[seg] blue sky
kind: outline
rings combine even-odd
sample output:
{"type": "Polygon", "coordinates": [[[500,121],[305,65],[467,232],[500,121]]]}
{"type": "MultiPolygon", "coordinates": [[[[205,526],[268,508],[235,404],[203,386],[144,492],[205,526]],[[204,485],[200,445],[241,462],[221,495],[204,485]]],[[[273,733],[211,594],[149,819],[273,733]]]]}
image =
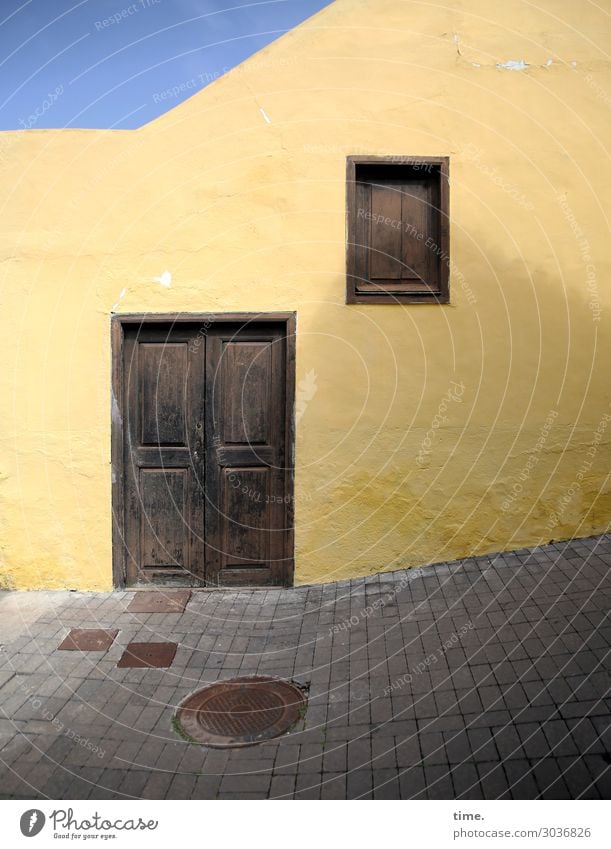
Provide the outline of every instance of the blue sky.
{"type": "Polygon", "coordinates": [[[330,3],[330,0],[260,0],[254,3],[237,0],[0,0],[0,130],[69,127],[92,128],[136,128],[164,113],[330,3]]]}

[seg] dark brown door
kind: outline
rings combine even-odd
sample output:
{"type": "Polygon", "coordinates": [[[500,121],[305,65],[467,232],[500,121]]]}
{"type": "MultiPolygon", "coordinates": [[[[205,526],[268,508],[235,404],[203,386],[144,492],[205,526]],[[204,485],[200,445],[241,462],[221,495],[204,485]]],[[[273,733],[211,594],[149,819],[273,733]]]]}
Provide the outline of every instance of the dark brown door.
{"type": "Polygon", "coordinates": [[[124,572],[127,585],[146,583],[189,585],[286,585],[292,581],[291,476],[287,467],[288,448],[287,407],[287,329],[285,323],[157,323],[125,324],[123,352],[123,390],[124,572]]]}
{"type": "Polygon", "coordinates": [[[239,332],[229,326],[208,337],[206,373],[206,434],[207,438],[206,517],[206,576],[210,583],[241,585],[283,584],[286,567],[284,556],[287,521],[285,476],[286,466],[286,387],[285,329],[272,326],[252,326],[239,332]]]}

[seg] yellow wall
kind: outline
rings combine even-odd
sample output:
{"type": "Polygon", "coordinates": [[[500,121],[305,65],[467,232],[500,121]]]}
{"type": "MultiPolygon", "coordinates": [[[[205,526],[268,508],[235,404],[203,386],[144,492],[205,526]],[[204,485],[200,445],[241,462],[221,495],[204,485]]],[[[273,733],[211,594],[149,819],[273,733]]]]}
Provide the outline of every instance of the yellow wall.
{"type": "Polygon", "coordinates": [[[323,581],[603,531],[608,524],[610,299],[605,200],[610,181],[605,158],[611,91],[604,9],[568,0],[421,3],[390,0],[340,0],[186,102],[138,131],[30,131],[0,134],[0,296],[3,321],[0,399],[0,570],[4,586],[111,588],[110,317],[113,306],[117,312],[298,310],[297,381],[303,381],[296,451],[296,582],[323,581]],[[451,156],[451,305],[345,306],[345,156],[364,153],[451,156]],[[524,71],[496,67],[510,60],[527,62],[524,71]],[[154,279],[167,269],[173,276],[169,289],[154,279]]]}

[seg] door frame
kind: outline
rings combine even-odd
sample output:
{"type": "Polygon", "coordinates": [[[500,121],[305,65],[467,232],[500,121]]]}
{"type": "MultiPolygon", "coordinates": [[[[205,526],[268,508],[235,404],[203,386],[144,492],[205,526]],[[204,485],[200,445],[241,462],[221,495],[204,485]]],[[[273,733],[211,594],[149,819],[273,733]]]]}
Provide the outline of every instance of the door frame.
{"type": "Polygon", "coordinates": [[[125,327],[137,325],[153,325],[162,323],[183,324],[225,324],[276,323],[285,325],[286,366],[285,385],[286,456],[288,460],[285,472],[285,491],[287,499],[283,537],[287,579],[285,586],[293,586],[294,568],[294,513],[295,405],[296,327],[297,312],[272,312],[182,313],[124,313],[111,315],[111,478],[112,500],[112,563],[113,585],[115,589],[124,589],[126,585],[124,438],[125,402],[123,372],[125,327]]]}

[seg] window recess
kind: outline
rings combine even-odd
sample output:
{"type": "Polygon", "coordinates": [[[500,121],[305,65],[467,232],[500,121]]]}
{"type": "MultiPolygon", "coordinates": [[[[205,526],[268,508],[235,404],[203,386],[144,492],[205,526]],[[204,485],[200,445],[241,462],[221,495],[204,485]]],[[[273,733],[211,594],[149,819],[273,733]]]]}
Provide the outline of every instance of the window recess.
{"type": "Polygon", "coordinates": [[[347,159],[347,303],[447,303],[449,299],[449,225],[448,158],[380,157],[366,157],[354,156],[347,159]]]}

